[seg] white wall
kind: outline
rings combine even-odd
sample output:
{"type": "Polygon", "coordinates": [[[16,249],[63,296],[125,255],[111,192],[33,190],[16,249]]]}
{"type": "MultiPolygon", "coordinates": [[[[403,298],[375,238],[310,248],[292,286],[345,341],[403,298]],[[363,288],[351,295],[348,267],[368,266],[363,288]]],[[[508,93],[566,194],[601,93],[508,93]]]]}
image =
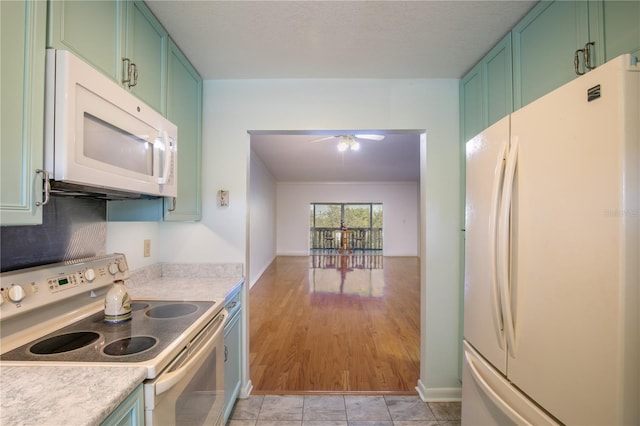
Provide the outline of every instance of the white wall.
{"type": "MultiPolygon", "coordinates": [[[[158,260],[185,262],[244,262],[247,245],[249,141],[248,130],[401,129],[426,129],[427,145],[423,160],[427,166],[420,186],[422,213],[420,220],[426,225],[419,230],[424,243],[422,254],[425,279],[422,283],[422,338],[420,392],[435,400],[449,389],[459,389],[458,370],[458,343],[460,259],[459,229],[461,208],[460,187],[460,148],[458,132],[458,79],[370,80],[305,80],[294,80],[213,80],[204,82],[203,141],[203,220],[199,223],[161,223],[159,231],[161,246],[158,260]],[[218,189],[230,190],[230,207],[217,207],[215,199],[218,189]]],[[[142,244],[142,235],[126,236],[126,224],[112,224],[108,230],[108,240],[117,239],[118,245],[108,244],[113,250],[137,253],[142,244]]],[[[248,360],[244,359],[243,377],[246,385],[248,360]]]]}
{"type": "Polygon", "coordinates": [[[116,252],[125,254],[130,271],[146,266],[152,265],[161,261],[161,249],[160,224],[156,222],[107,222],[107,236],[106,253],[112,253],[116,252]],[[149,239],[151,243],[150,257],[144,257],[144,240],[149,239]]]}
{"type": "Polygon", "coordinates": [[[250,256],[249,263],[251,274],[250,285],[252,286],[276,256],[276,231],[277,227],[276,214],[276,183],[274,178],[260,159],[252,151],[250,159],[250,201],[249,205],[250,215],[250,256]]]}
{"type": "Polygon", "coordinates": [[[404,183],[277,183],[277,255],[307,255],[309,248],[309,204],[315,202],[378,202],[383,203],[384,256],[418,256],[419,240],[419,230],[418,210],[419,195],[417,182],[408,182],[404,183]]]}

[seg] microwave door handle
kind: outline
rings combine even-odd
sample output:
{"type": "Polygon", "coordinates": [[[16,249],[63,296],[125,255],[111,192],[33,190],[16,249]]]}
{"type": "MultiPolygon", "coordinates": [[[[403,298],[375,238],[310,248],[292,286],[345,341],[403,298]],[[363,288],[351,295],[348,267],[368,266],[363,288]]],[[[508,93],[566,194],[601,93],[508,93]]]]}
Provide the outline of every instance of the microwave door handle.
{"type": "Polygon", "coordinates": [[[158,184],[167,184],[169,177],[170,173],[169,169],[171,162],[172,153],[168,131],[167,133],[166,129],[163,133],[164,157],[164,163],[163,167],[162,174],[158,179],[158,184]]]}

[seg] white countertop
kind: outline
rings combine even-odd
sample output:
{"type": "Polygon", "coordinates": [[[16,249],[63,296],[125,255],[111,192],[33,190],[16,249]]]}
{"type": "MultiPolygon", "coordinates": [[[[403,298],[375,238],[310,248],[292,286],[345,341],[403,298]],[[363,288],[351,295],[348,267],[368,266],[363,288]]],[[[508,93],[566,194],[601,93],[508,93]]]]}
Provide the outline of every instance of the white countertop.
{"type": "Polygon", "coordinates": [[[3,426],[20,425],[47,426],[74,425],[98,425],[108,417],[144,379],[146,375],[146,369],[141,367],[19,367],[1,366],[0,371],[0,422],[3,426]]]}
{"type": "Polygon", "coordinates": [[[151,299],[156,300],[177,300],[186,301],[205,300],[222,299],[234,289],[242,283],[244,277],[208,278],[164,278],[164,277],[141,283],[127,282],[126,285],[128,292],[132,299],[137,300],[151,299]]]}
{"type": "MultiPolygon", "coordinates": [[[[0,422],[1,426],[20,425],[54,426],[63,425],[79,425],[86,426],[99,424],[146,378],[146,369],[141,367],[112,366],[64,367],[32,366],[20,367],[0,366],[0,422]]],[[[242,276],[215,278],[190,277],[186,278],[168,278],[162,277],[140,282],[134,281],[126,283],[129,294],[133,299],[176,300],[208,300],[223,299],[243,283],[242,276]]]]}

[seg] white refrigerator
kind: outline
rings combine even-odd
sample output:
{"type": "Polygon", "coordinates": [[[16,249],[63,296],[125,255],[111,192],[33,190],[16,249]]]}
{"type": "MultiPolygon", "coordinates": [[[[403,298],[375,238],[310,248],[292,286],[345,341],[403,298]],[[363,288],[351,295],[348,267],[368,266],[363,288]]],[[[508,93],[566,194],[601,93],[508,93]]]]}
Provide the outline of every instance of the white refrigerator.
{"type": "Polygon", "coordinates": [[[640,66],[631,55],[622,55],[506,117],[466,143],[466,225],[462,414],[462,425],[554,424],[577,425],[640,425],[640,66]]]}

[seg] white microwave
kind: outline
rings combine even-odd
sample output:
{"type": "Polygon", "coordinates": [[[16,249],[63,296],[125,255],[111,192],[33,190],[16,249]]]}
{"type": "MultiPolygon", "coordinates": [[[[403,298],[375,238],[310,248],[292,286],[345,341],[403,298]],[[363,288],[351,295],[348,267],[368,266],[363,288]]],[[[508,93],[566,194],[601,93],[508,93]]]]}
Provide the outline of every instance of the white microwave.
{"type": "Polygon", "coordinates": [[[51,192],[62,191],[83,194],[93,194],[107,199],[161,197],[177,197],[177,158],[178,150],[177,127],[160,114],[113,81],[68,51],[47,49],[47,74],[45,124],[45,170],[49,173],[51,192]]]}

